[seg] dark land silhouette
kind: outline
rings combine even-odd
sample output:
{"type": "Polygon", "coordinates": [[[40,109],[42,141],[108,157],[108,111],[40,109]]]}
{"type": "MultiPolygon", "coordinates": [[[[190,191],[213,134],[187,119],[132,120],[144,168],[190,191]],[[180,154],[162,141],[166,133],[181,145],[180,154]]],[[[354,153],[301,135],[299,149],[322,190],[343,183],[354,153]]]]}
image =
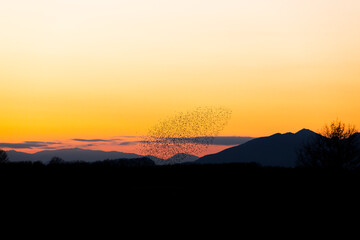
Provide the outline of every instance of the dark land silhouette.
{"type": "Polygon", "coordinates": [[[92,150],[77,148],[69,148],[71,149],[48,150],[40,151],[33,154],[25,153],[12,150],[7,152],[9,159],[13,162],[30,161],[34,162],[35,161],[40,161],[44,163],[48,163],[52,157],[56,156],[61,158],[65,161],[82,161],[93,162],[102,160],[106,159],[133,158],[138,158],[143,156],[137,154],[131,153],[126,153],[114,151],[108,152],[103,151],[99,150],[92,150]]]}
{"type": "MultiPolygon", "coordinates": [[[[63,219],[65,225],[70,222],[75,225],[90,221],[94,226],[103,221],[117,223],[119,219],[126,221],[133,219],[131,223],[138,226],[138,221],[142,224],[164,225],[161,221],[170,226],[175,219],[186,224],[199,224],[206,220],[217,225],[229,216],[235,216],[248,224],[256,226],[272,224],[276,226],[281,222],[290,226],[295,224],[288,219],[310,222],[319,217],[333,216],[339,213],[350,213],[359,208],[360,170],[335,170],[297,167],[293,168],[275,167],[263,167],[255,163],[199,164],[155,165],[149,158],[96,161],[92,163],[84,162],[71,162],[53,161],[50,165],[39,162],[24,162],[0,164],[1,206],[15,218],[27,219],[31,223],[39,214],[44,222],[50,219],[63,219]]],[[[239,220],[232,218],[227,220],[236,225],[239,220]]]]}
{"type": "Polygon", "coordinates": [[[241,145],[223,151],[217,154],[206,156],[195,161],[181,164],[168,165],[158,164],[148,157],[109,159],[94,161],[65,161],[59,156],[54,156],[45,164],[40,161],[30,161],[10,162],[5,152],[1,152],[2,159],[7,159],[0,162],[0,179],[4,200],[10,202],[53,202],[60,204],[70,202],[97,204],[98,198],[104,205],[115,206],[124,200],[131,201],[140,201],[143,206],[151,207],[153,203],[160,204],[181,205],[190,203],[195,206],[209,203],[216,204],[233,204],[244,207],[248,206],[273,209],[299,207],[304,208],[326,208],[332,205],[347,207],[357,206],[360,199],[358,192],[360,184],[360,167],[346,168],[340,167],[332,168],[297,165],[298,149],[311,143],[311,139],[317,139],[318,134],[305,129],[296,133],[278,134],[268,137],[255,139],[241,145]]]}
{"type": "Polygon", "coordinates": [[[298,149],[297,153],[298,157],[297,161],[297,165],[310,168],[321,168],[344,169],[356,169],[360,167],[360,134],[356,130],[354,126],[349,125],[347,126],[339,120],[333,121],[330,125],[326,125],[322,131],[311,141],[308,142],[298,149]]]}
{"type": "Polygon", "coordinates": [[[123,159],[98,161],[90,163],[86,162],[64,162],[60,160],[52,161],[46,165],[40,162],[12,162],[2,163],[0,167],[0,174],[3,190],[26,196],[36,194],[52,193],[61,198],[65,196],[75,196],[83,198],[101,196],[116,198],[122,197],[133,198],[155,196],[176,200],[191,198],[226,198],[258,201],[262,198],[291,198],[295,199],[320,196],[321,194],[336,195],[356,194],[360,181],[360,170],[329,169],[297,167],[293,168],[277,167],[264,167],[254,163],[201,164],[156,165],[150,158],[138,158],[136,159],[123,159]]]}
{"type": "Polygon", "coordinates": [[[295,167],[297,159],[297,151],[302,145],[312,141],[316,137],[316,133],[306,129],[304,129],[294,134],[294,133],[279,134],[278,133],[268,137],[256,138],[238,146],[226,149],[218,153],[202,157],[194,162],[200,164],[212,164],[235,163],[247,163],[254,162],[263,166],[286,167],[295,167]]]}

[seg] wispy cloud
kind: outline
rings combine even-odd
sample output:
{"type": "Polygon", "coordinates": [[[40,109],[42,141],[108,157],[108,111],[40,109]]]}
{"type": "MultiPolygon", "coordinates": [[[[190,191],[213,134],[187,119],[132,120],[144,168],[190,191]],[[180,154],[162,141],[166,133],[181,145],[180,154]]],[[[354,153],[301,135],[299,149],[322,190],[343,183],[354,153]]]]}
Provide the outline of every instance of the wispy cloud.
{"type": "Polygon", "coordinates": [[[75,138],[77,139],[72,139],[73,141],[86,142],[109,142],[118,141],[122,139],[81,139],[75,138]]]}
{"type": "Polygon", "coordinates": [[[54,142],[49,142],[31,141],[25,141],[21,143],[0,143],[0,147],[5,148],[23,149],[30,148],[36,148],[43,147],[41,148],[47,147],[50,145],[58,144],[60,143],[54,142]]]}
{"type": "Polygon", "coordinates": [[[135,145],[139,142],[135,141],[128,141],[126,142],[122,142],[118,144],[122,146],[129,145],[135,145]]]}
{"type": "Polygon", "coordinates": [[[46,150],[56,150],[60,148],[53,146],[44,146],[46,147],[41,147],[41,149],[46,150]]]}
{"type": "MultiPolygon", "coordinates": [[[[171,138],[157,139],[154,142],[160,143],[164,141],[165,142],[169,141],[173,142],[186,143],[194,143],[198,144],[215,145],[231,146],[238,145],[248,142],[248,141],[254,139],[251,137],[227,136],[223,136],[219,137],[205,137],[183,138],[171,138]]],[[[135,145],[139,143],[152,143],[152,142],[151,138],[149,142],[149,140],[145,141],[128,141],[119,143],[119,145],[135,145]]]]}
{"type": "MultiPolygon", "coordinates": [[[[122,136],[118,138],[108,139],[84,139],[76,138],[65,141],[26,141],[14,143],[10,143],[4,142],[0,143],[0,148],[15,149],[23,149],[24,151],[34,149],[32,150],[37,150],[69,148],[77,147],[82,148],[96,148],[100,149],[117,150],[122,147],[126,148],[135,146],[142,143],[152,143],[147,141],[146,141],[141,137],[136,137],[122,136]]],[[[190,143],[203,144],[215,146],[230,146],[239,145],[244,143],[254,138],[249,137],[226,136],[219,137],[206,137],[194,138],[172,139],[156,139],[158,143],[169,141],[183,143],[190,143]]]]}
{"type": "Polygon", "coordinates": [[[253,139],[252,137],[247,137],[229,136],[217,136],[219,137],[215,137],[213,143],[211,144],[216,145],[229,145],[227,146],[234,145],[239,145],[247,142],[253,139]]]}
{"type": "Polygon", "coordinates": [[[127,142],[122,142],[118,144],[122,146],[129,145],[135,145],[139,143],[146,143],[146,141],[125,141],[127,142]]]}

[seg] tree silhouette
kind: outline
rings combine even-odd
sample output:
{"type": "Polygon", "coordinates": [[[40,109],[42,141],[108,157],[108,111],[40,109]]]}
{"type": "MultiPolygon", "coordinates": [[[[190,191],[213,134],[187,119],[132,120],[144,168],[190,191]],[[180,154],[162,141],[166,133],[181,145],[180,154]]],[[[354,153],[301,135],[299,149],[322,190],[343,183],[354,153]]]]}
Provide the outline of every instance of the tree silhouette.
{"type": "Polygon", "coordinates": [[[298,152],[298,166],[307,167],[327,168],[336,169],[357,169],[360,165],[360,156],[359,141],[360,137],[354,126],[350,125],[346,126],[343,122],[337,120],[328,125],[326,125],[320,133],[311,141],[305,144],[298,152]]]}
{"type": "Polygon", "coordinates": [[[5,163],[9,162],[9,160],[6,152],[2,150],[0,150],[0,165],[1,163],[5,163]]]}
{"type": "Polygon", "coordinates": [[[65,162],[62,158],[55,156],[53,157],[52,158],[49,163],[50,164],[61,164],[65,162]]]}

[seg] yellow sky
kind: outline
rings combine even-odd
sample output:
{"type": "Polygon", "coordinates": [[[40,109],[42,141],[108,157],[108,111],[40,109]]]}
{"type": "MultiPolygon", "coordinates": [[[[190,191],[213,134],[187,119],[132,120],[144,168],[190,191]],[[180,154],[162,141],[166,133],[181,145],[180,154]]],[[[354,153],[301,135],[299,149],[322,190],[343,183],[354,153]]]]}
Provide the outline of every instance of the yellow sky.
{"type": "Polygon", "coordinates": [[[223,106],[232,110],[233,116],[221,135],[262,136],[278,132],[298,131],[302,128],[319,129],[323,124],[338,118],[356,125],[360,128],[360,0],[172,0],[13,0],[0,2],[0,72],[1,94],[0,142],[29,140],[103,137],[126,135],[144,135],[153,124],[177,112],[191,110],[199,106],[223,106]]]}

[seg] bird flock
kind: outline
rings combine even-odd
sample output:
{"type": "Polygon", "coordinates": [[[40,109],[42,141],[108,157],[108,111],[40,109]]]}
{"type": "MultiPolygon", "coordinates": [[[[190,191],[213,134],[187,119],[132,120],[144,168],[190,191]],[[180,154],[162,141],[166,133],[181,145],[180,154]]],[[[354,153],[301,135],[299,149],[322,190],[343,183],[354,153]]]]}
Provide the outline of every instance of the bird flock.
{"type": "Polygon", "coordinates": [[[140,151],[145,155],[151,155],[159,158],[166,159],[171,158],[172,163],[181,162],[185,158],[187,154],[195,155],[204,151],[212,144],[215,137],[222,131],[229,121],[231,114],[231,110],[223,107],[199,107],[194,110],[185,112],[181,112],[158,123],[149,129],[148,133],[141,142],[140,147],[140,151]]]}

